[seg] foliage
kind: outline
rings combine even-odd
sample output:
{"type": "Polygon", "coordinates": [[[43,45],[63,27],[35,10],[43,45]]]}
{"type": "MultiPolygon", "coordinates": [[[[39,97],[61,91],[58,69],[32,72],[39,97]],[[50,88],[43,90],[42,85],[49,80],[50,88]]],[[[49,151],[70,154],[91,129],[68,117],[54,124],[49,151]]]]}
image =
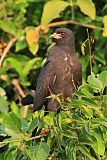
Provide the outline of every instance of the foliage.
{"type": "Polygon", "coordinates": [[[106,86],[107,88],[107,52],[106,54],[107,47],[106,43],[107,31],[107,7],[106,0],[100,1],[96,0],[43,0],[7,0],[0,3],[0,61],[0,142],[0,159],[4,160],[17,159],[25,160],[30,159],[42,160],[49,159],[72,159],[76,160],[85,159],[91,159],[105,160],[107,157],[107,104],[106,86]],[[60,102],[59,96],[54,96],[61,104],[62,107],[60,113],[55,113],[51,112],[46,115],[44,107],[42,110],[38,111],[33,114],[29,107],[27,115],[24,120],[22,116],[25,111],[25,108],[21,106],[20,101],[24,91],[26,94],[30,91],[35,88],[39,70],[43,64],[47,55],[47,51],[50,44],[48,37],[57,27],[66,27],[72,29],[75,35],[76,41],[76,54],[81,60],[83,71],[83,84],[73,96],[68,98],[67,102],[60,102]],[[35,137],[32,137],[32,132],[36,127],[37,129],[35,137]],[[82,28],[84,27],[89,29],[82,28]]]}
{"type": "Polygon", "coordinates": [[[100,159],[102,156],[102,159],[106,158],[107,153],[106,152],[106,146],[107,140],[106,136],[107,132],[107,96],[103,94],[105,86],[107,86],[107,81],[106,79],[107,75],[107,71],[104,71],[96,77],[93,72],[88,78],[88,82],[84,85],[80,86],[79,90],[75,94],[73,98],[69,98],[67,102],[63,102],[61,105],[63,110],[58,113],[51,112],[46,115],[43,108],[41,111],[36,111],[33,116],[33,121],[30,116],[30,121],[24,120],[19,116],[19,112],[13,113],[13,110],[9,113],[4,116],[2,126],[1,133],[2,133],[7,135],[11,137],[0,143],[3,145],[9,143],[9,150],[4,153],[4,159],[8,159],[10,155],[16,159],[42,159],[44,160],[48,158],[57,159],[82,159],[82,157],[89,159],[100,159]],[[32,131],[37,127],[36,136],[31,138],[32,131]],[[95,96],[95,94],[96,93],[99,95],[95,96]]]}

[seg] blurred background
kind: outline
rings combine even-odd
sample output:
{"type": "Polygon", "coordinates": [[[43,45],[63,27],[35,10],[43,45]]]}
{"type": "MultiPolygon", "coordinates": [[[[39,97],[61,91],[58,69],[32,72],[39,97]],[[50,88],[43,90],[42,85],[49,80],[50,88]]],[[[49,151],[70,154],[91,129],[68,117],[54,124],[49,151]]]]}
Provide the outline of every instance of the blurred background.
{"type": "MultiPolygon", "coordinates": [[[[0,3],[0,111],[2,114],[0,114],[0,121],[2,121],[3,114],[7,113],[9,111],[11,111],[19,113],[17,105],[21,106],[20,99],[30,92],[35,89],[38,76],[40,70],[48,54],[49,47],[52,43],[49,39],[49,35],[54,32],[55,28],[64,27],[71,29],[74,33],[75,37],[76,49],[76,56],[79,57],[82,64],[83,78],[83,85],[86,81],[87,77],[90,73],[90,61],[91,59],[92,70],[95,74],[100,73],[105,70],[107,70],[107,1],[105,0],[100,1],[96,0],[91,1],[91,0],[53,0],[2,0],[0,3]]],[[[18,107],[22,110],[23,110],[23,107],[18,107]]]]}

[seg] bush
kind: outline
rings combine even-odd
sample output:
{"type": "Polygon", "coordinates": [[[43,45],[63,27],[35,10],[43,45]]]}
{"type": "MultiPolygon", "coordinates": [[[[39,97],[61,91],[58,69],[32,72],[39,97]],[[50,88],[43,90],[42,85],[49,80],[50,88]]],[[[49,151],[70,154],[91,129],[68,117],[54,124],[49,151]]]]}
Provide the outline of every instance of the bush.
{"type": "Polygon", "coordinates": [[[107,30],[107,7],[106,0],[101,1],[83,0],[49,0],[42,1],[28,0],[22,0],[16,1],[10,0],[12,1],[3,1],[0,5],[0,36],[1,34],[0,43],[0,94],[0,159],[5,160],[19,159],[23,160],[32,159],[40,160],[51,159],[62,159],[60,160],[71,159],[77,160],[84,159],[91,159],[106,160],[107,156],[107,141],[106,139],[107,129],[106,125],[107,121],[107,93],[106,89],[107,85],[107,57],[106,52],[107,48],[106,44],[107,30]],[[51,43],[48,39],[49,35],[58,27],[66,27],[73,30],[76,40],[76,54],[81,60],[83,71],[83,85],[77,90],[73,96],[68,98],[66,102],[61,102],[59,97],[55,96],[56,99],[60,101],[62,107],[59,113],[53,112],[45,113],[45,106],[39,111],[32,113],[32,108],[22,107],[20,103],[22,97],[33,89],[35,89],[37,79],[39,71],[44,62],[48,52],[48,48],[51,43]],[[32,132],[36,127],[36,135],[32,138],[32,132]]]}

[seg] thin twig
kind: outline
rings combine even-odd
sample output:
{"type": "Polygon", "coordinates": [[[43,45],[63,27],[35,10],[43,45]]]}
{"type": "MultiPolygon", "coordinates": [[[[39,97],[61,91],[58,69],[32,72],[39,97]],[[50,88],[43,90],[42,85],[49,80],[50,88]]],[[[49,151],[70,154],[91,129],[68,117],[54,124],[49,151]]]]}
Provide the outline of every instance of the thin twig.
{"type": "MultiPolygon", "coordinates": [[[[9,140],[1,142],[0,141],[0,145],[11,143],[16,142],[20,142],[21,140],[25,140],[23,139],[17,139],[15,140],[9,140]]],[[[30,141],[36,139],[42,138],[44,136],[39,135],[38,136],[32,137],[27,140],[28,141],[30,141]]]]}
{"type": "Polygon", "coordinates": [[[16,41],[17,39],[17,37],[16,37],[12,39],[11,39],[6,48],[5,48],[3,53],[0,59],[0,68],[2,65],[2,63],[6,56],[9,50],[16,41]]]}
{"type": "Polygon", "coordinates": [[[88,24],[75,21],[71,20],[69,21],[65,21],[55,22],[48,24],[48,27],[52,27],[61,25],[70,24],[74,24],[88,28],[96,29],[104,31],[102,30],[105,30],[101,27],[96,26],[88,24]]]}
{"type": "MultiPolygon", "coordinates": [[[[18,91],[20,95],[22,98],[26,96],[25,95],[17,79],[13,79],[12,83],[18,91]]],[[[26,118],[28,109],[28,105],[27,105],[25,106],[24,107],[24,112],[23,110],[22,117],[25,118],[26,118]]]]}
{"type": "Polygon", "coordinates": [[[25,95],[19,84],[18,80],[17,79],[13,79],[12,82],[13,85],[15,86],[19,93],[21,97],[25,97],[25,95]]]}
{"type": "Polygon", "coordinates": [[[89,52],[90,60],[90,71],[92,74],[92,59],[91,46],[89,33],[88,29],[87,28],[88,41],[89,52]]]}

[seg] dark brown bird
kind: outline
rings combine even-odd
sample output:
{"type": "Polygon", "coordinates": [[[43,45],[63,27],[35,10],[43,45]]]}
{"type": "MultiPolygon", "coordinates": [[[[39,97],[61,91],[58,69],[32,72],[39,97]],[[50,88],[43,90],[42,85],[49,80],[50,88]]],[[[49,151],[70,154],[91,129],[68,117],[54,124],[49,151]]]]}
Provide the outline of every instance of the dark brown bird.
{"type": "Polygon", "coordinates": [[[75,40],[73,32],[71,30],[64,28],[59,28],[55,30],[55,32],[50,37],[55,44],[50,48],[48,57],[47,58],[46,62],[43,66],[40,72],[36,88],[36,90],[34,98],[34,111],[41,109],[42,106],[45,105],[47,106],[47,110],[50,111],[54,111],[61,107],[60,106],[57,100],[51,98],[47,98],[47,97],[53,95],[51,94],[57,95],[61,95],[59,96],[61,100],[66,100],[66,98],[71,96],[74,92],[77,87],[81,84],[82,80],[82,68],[80,62],[75,56],[75,40]]]}

